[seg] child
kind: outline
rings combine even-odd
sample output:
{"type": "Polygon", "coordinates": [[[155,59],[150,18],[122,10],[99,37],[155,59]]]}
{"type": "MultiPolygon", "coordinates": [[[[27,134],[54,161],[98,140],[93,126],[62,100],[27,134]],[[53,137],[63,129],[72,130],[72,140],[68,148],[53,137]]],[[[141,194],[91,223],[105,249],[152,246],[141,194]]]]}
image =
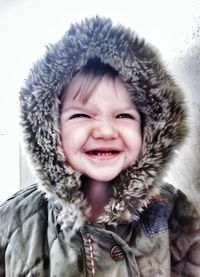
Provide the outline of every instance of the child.
{"type": "Polygon", "coordinates": [[[121,26],[113,26],[109,19],[96,17],[72,26],[59,42],[49,48],[45,56],[35,64],[20,94],[21,112],[21,122],[27,147],[39,178],[39,184],[23,189],[3,204],[0,208],[0,276],[12,277],[23,276],[90,276],[123,277],[143,276],[147,277],[164,276],[200,276],[200,224],[199,215],[183,193],[168,184],[163,184],[162,177],[174,151],[184,138],[186,133],[186,119],[182,93],[166,71],[155,51],[134,33],[121,26]]]}

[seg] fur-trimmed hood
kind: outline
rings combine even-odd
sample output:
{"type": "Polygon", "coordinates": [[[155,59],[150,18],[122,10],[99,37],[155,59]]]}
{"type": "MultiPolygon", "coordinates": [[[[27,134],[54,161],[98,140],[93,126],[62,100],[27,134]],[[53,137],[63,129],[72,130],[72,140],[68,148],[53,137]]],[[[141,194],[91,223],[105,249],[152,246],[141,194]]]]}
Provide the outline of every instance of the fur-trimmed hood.
{"type": "Polygon", "coordinates": [[[56,44],[49,46],[45,55],[33,67],[20,93],[21,117],[21,123],[27,148],[40,181],[40,186],[48,198],[51,198],[60,210],[59,220],[62,225],[70,229],[79,228],[85,220],[86,210],[86,202],[80,190],[80,174],[65,164],[65,158],[61,147],[59,125],[59,116],[60,100],[63,89],[71,81],[73,74],[86,64],[89,58],[98,57],[103,63],[107,63],[119,72],[120,76],[126,84],[132,98],[139,110],[144,116],[143,143],[142,152],[137,162],[131,167],[119,175],[113,188],[113,196],[105,208],[105,212],[97,221],[115,225],[120,222],[132,220],[137,217],[138,213],[159,188],[160,180],[174,150],[185,136],[186,131],[185,116],[182,93],[166,70],[155,50],[132,31],[120,25],[114,26],[110,19],[95,17],[73,25],[56,44]]]}

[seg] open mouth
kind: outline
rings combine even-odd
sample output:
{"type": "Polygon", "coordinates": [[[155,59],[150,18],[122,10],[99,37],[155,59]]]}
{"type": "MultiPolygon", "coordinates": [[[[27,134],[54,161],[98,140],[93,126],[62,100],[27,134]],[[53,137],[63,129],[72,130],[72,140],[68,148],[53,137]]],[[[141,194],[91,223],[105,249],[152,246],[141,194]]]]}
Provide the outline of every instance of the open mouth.
{"type": "Polygon", "coordinates": [[[93,150],[89,150],[85,152],[86,154],[89,158],[101,161],[111,160],[117,157],[120,153],[120,151],[115,149],[95,149],[93,150]]]}
{"type": "Polygon", "coordinates": [[[91,150],[93,151],[89,151],[85,152],[89,155],[94,156],[111,156],[116,155],[120,152],[119,151],[113,150],[106,151],[98,150],[91,150]]]}

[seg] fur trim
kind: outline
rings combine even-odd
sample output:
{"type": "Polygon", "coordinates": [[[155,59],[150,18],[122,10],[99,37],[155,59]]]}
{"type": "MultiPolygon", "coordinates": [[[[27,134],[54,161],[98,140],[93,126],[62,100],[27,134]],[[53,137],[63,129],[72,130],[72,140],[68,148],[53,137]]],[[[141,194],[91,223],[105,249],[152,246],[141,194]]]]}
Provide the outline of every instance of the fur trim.
{"type": "Polygon", "coordinates": [[[166,70],[155,50],[132,31],[120,25],[114,26],[109,19],[96,17],[71,26],[68,32],[54,45],[49,46],[44,57],[35,64],[20,93],[21,115],[21,122],[28,151],[31,155],[34,166],[39,177],[42,189],[46,191],[46,196],[52,198],[61,206],[60,221],[64,226],[73,229],[79,228],[83,223],[88,212],[87,206],[80,191],[80,175],[65,164],[63,152],[61,148],[59,126],[59,109],[62,90],[71,80],[74,73],[80,69],[86,63],[89,58],[98,57],[105,63],[109,64],[118,71],[121,77],[125,82],[133,100],[144,117],[143,147],[141,155],[136,164],[121,174],[114,185],[114,195],[106,207],[103,215],[99,218],[99,222],[104,222],[115,225],[120,222],[137,218],[138,213],[151,197],[158,192],[160,180],[174,150],[185,136],[186,131],[185,116],[182,93],[166,70]]]}

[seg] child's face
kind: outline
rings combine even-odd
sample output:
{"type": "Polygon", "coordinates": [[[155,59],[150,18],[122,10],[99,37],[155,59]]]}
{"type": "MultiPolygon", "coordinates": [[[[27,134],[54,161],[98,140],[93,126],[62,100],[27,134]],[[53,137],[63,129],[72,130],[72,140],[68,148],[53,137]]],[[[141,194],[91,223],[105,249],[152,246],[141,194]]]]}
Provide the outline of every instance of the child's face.
{"type": "Polygon", "coordinates": [[[85,105],[80,101],[79,97],[75,97],[77,90],[77,85],[80,85],[81,79],[72,80],[65,93],[61,115],[61,140],[67,163],[74,169],[91,178],[98,181],[109,181],[113,179],[129,166],[137,160],[141,150],[142,141],[140,121],[140,114],[130,100],[127,90],[122,81],[118,78],[113,80],[105,75],[95,88],[85,105]]]}

